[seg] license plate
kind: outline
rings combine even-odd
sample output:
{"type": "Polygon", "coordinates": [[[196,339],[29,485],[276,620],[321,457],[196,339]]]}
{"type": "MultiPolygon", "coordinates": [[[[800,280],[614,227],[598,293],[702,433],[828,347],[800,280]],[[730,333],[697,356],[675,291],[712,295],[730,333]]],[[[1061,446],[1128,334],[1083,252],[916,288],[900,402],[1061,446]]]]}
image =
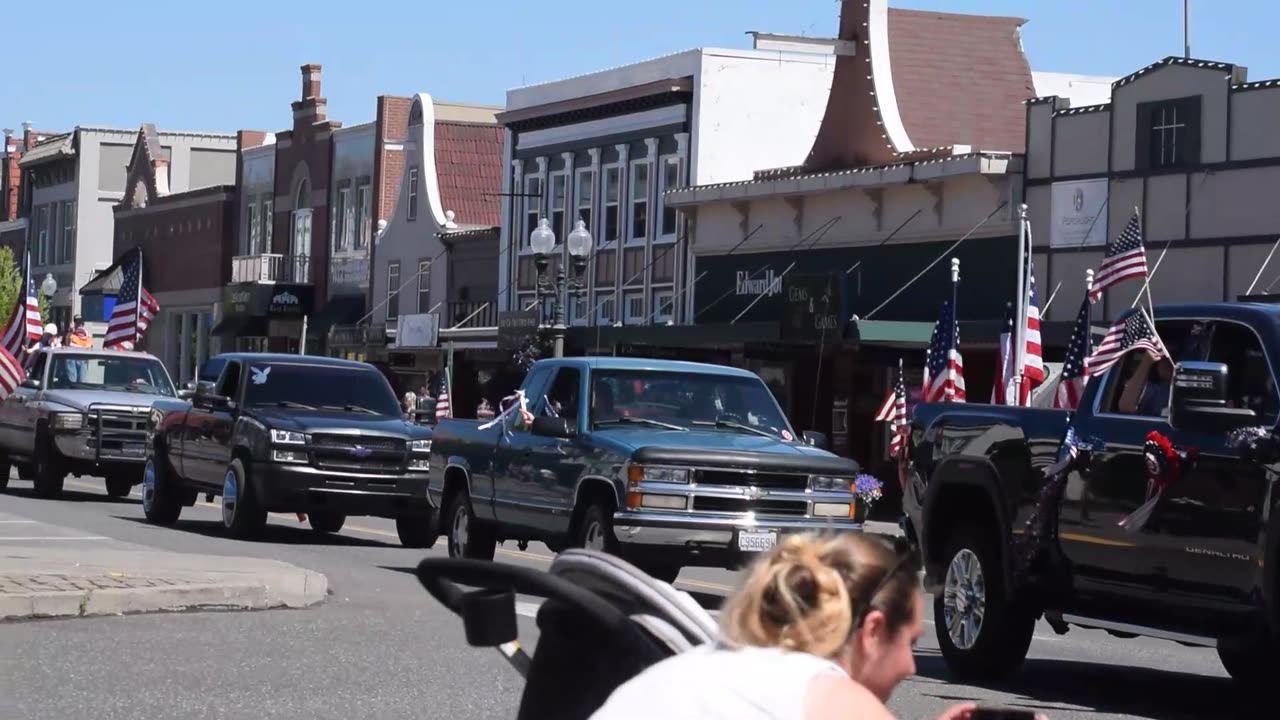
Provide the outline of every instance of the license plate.
{"type": "Polygon", "coordinates": [[[777,539],[777,533],[774,531],[739,531],[738,536],[738,550],[748,552],[765,552],[770,550],[776,545],[777,539]]]}
{"type": "Polygon", "coordinates": [[[141,444],[126,444],[122,446],[122,454],[131,457],[141,457],[145,455],[145,445],[141,444]]]}

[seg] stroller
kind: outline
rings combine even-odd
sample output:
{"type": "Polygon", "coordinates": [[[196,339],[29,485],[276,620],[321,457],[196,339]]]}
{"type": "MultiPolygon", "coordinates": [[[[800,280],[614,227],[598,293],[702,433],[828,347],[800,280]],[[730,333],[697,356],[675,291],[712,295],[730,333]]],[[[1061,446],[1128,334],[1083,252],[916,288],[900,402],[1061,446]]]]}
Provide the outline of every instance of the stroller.
{"type": "Polygon", "coordinates": [[[596,551],[570,548],[558,556],[547,573],[520,566],[471,559],[427,558],[417,568],[418,579],[437,600],[462,618],[468,643],[474,647],[496,647],[527,680],[516,719],[587,720],[620,685],[662,659],[718,639],[718,624],[690,595],[654,579],[621,558],[596,551]],[[541,634],[531,658],[518,643],[515,601],[516,593],[546,598],[535,617],[541,634]],[[592,676],[599,680],[588,687],[583,679],[592,676]],[[475,588],[464,592],[459,585],[475,588]]]}

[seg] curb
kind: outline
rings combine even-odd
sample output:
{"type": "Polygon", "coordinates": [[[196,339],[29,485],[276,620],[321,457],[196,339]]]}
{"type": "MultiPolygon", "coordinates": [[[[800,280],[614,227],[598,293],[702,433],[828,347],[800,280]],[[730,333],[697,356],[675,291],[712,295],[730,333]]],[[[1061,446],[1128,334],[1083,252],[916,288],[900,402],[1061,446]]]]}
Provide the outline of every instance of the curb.
{"type": "Polygon", "coordinates": [[[270,582],[251,580],[238,580],[157,587],[95,589],[86,591],[58,591],[0,595],[0,621],[47,618],[85,617],[202,610],[259,610],[283,607],[300,608],[312,606],[322,601],[328,593],[328,580],[323,574],[306,570],[274,579],[270,582]]]}

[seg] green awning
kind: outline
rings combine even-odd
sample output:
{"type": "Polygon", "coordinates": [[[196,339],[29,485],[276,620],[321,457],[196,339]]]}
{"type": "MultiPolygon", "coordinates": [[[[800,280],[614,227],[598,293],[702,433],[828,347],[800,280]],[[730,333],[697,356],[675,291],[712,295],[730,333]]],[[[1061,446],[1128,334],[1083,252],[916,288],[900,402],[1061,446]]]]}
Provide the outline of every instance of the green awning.
{"type": "Polygon", "coordinates": [[[887,345],[927,346],[930,341],[934,324],[929,322],[874,320],[858,320],[853,325],[852,334],[854,339],[863,344],[887,345]]]}

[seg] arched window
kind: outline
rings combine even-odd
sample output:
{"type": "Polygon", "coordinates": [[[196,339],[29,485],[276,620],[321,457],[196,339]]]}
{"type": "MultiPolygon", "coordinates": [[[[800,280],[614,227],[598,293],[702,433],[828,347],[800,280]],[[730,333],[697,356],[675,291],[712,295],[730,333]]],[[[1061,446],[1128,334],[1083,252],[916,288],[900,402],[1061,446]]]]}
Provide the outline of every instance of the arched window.
{"type": "Polygon", "coordinates": [[[290,256],[283,271],[286,276],[281,281],[303,283],[310,282],[310,266],[312,223],[312,212],[309,202],[309,182],[304,177],[299,183],[295,196],[295,207],[291,214],[292,234],[289,252],[290,256]]]}
{"type": "Polygon", "coordinates": [[[295,197],[295,209],[306,209],[310,208],[309,197],[309,182],[304,177],[299,184],[295,197]]]}

